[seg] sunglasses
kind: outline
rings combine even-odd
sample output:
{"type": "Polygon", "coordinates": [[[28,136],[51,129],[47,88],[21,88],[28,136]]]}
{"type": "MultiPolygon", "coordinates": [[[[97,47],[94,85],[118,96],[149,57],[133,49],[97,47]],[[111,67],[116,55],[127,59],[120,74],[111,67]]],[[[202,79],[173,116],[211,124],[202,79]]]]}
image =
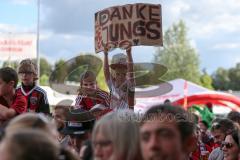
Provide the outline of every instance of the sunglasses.
{"type": "Polygon", "coordinates": [[[228,142],[222,142],[221,147],[222,149],[224,146],[228,149],[229,149],[233,147],[233,144],[228,142]]]}

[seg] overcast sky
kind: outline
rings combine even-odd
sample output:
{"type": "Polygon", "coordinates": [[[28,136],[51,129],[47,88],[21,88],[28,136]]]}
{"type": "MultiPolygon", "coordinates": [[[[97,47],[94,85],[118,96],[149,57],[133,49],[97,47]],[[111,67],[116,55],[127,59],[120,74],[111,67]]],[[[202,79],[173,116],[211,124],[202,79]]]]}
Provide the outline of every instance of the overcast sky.
{"type": "MultiPolygon", "coordinates": [[[[129,0],[44,0],[40,0],[41,5],[40,18],[40,50],[41,56],[46,57],[52,63],[61,58],[63,58],[67,60],[81,53],[86,52],[94,53],[94,13],[98,11],[111,6],[135,3],[139,2],[144,3],[162,4],[163,32],[171,25],[181,19],[185,21],[188,28],[188,37],[191,43],[196,49],[199,55],[201,63],[201,69],[206,68],[209,74],[216,70],[216,68],[221,67],[227,68],[235,66],[236,63],[240,61],[240,1],[238,0],[176,0],[147,0],[143,1],[129,0]]],[[[37,0],[0,0],[0,33],[36,33],[37,17],[37,0]]],[[[134,61],[141,62],[151,62],[155,51],[154,47],[145,47],[139,46],[133,48],[133,55],[134,61]]],[[[121,50],[115,50],[112,54],[121,50]]]]}

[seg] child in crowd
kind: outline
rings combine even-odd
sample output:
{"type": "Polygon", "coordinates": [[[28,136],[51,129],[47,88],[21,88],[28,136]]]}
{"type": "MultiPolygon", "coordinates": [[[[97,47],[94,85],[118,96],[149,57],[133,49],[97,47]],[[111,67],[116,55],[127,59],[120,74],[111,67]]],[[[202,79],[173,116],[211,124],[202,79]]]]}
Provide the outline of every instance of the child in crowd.
{"type": "Polygon", "coordinates": [[[18,69],[18,73],[20,77],[21,83],[21,85],[16,89],[17,94],[21,94],[26,98],[27,102],[27,108],[28,112],[35,112],[39,113],[39,112],[47,114],[51,113],[50,112],[48,100],[46,92],[40,87],[36,84],[36,80],[38,79],[37,67],[35,63],[29,59],[24,59],[26,60],[21,61],[18,69]]]}
{"type": "Polygon", "coordinates": [[[87,111],[92,109],[95,107],[100,107],[101,110],[109,108],[109,97],[108,93],[102,90],[97,87],[96,76],[92,71],[86,71],[80,75],[80,87],[78,95],[75,102],[75,107],[73,108],[77,109],[80,108],[87,111]]]}
{"type": "Polygon", "coordinates": [[[108,64],[108,53],[107,48],[105,49],[104,54],[104,73],[106,82],[110,90],[110,107],[115,110],[120,109],[129,109],[127,108],[133,109],[135,100],[134,101],[135,89],[135,85],[133,69],[133,62],[131,50],[131,47],[127,49],[127,57],[125,54],[121,53],[117,54],[113,56],[111,65],[108,64]],[[109,67],[111,68],[111,73],[109,68],[109,67]]]}
{"type": "Polygon", "coordinates": [[[16,92],[15,91],[18,81],[18,79],[17,72],[13,69],[9,67],[5,67],[0,69],[0,120],[1,122],[5,122],[8,120],[9,120],[19,114],[26,112],[27,108],[27,102],[25,98],[20,94],[19,94],[16,92]]]}

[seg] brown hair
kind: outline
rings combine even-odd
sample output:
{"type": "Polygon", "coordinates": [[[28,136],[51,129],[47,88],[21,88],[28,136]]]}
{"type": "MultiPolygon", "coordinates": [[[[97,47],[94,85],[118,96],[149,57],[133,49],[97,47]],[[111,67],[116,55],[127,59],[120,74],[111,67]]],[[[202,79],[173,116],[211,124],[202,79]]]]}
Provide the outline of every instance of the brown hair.
{"type": "Polygon", "coordinates": [[[240,124],[240,113],[236,111],[230,111],[232,112],[228,113],[227,118],[239,124],[240,124]]]}
{"type": "Polygon", "coordinates": [[[96,80],[96,76],[95,73],[89,70],[88,70],[84,72],[80,75],[80,88],[78,89],[78,93],[81,94],[82,94],[82,86],[83,80],[89,78],[94,78],[92,79],[96,80]]]}
{"type": "Polygon", "coordinates": [[[225,134],[231,133],[235,128],[236,130],[236,127],[233,122],[232,120],[225,118],[220,118],[215,120],[212,122],[211,132],[212,131],[219,130],[225,134]]]}
{"type": "Polygon", "coordinates": [[[181,135],[181,139],[182,141],[186,140],[186,138],[192,134],[193,134],[196,129],[196,125],[194,123],[194,116],[190,113],[185,110],[179,106],[174,106],[167,104],[163,104],[161,105],[157,105],[152,107],[148,110],[147,110],[142,119],[140,124],[143,125],[146,121],[153,120],[158,118],[171,121],[173,120],[175,121],[179,131],[181,135]]]}
{"type": "Polygon", "coordinates": [[[17,131],[21,129],[29,129],[33,128],[36,129],[41,130],[53,136],[55,136],[55,128],[54,124],[50,123],[46,117],[43,116],[45,115],[30,113],[26,113],[18,116],[11,120],[7,127],[6,126],[5,133],[7,134],[17,131]]]}
{"type": "Polygon", "coordinates": [[[62,148],[61,147],[59,143],[51,137],[49,136],[45,133],[41,131],[30,129],[26,130],[21,130],[17,132],[15,132],[6,136],[2,142],[2,144],[6,144],[3,146],[6,147],[7,154],[9,154],[10,160],[78,160],[78,159],[73,153],[66,149],[62,148]]]}
{"type": "Polygon", "coordinates": [[[18,73],[31,72],[34,74],[34,80],[35,82],[38,78],[38,69],[36,64],[33,60],[29,59],[25,59],[21,61],[18,69],[18,73]]]}
{"type": "Polygon", "coordinates": [[[17,72],[13,69],[9,67],[3,67],[5,68],[1,68],[0,71],[0,77],[4,82],[9,83],[10,81],[14,81],[15,85],[14,83],[14,87],[15,89],[18,83],[18,77],[17,72]]]}
{"type": "Polygon", "coordinates": [[[89,70],[84,72],[80,75],[80,82],[81,84],[83,80],[91,77],[91,78],[96,79],[96,77],[95,73],[89,70]]]}

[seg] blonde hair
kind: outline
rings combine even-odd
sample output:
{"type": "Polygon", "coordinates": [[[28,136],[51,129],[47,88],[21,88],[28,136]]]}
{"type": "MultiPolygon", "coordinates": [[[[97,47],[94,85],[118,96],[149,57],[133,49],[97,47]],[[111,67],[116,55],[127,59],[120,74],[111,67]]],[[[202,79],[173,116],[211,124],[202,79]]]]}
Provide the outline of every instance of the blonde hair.
{"type": "MultiPolygon", "coordinates": [[[[104,134],[102,135],[112,142],[113,146],[113,158],[117,160],[119,159],[130,160],[141,160],[140,150],[139,137],[139,125],[135,118],[137,118],[136,117],[133,111],[129,110],[122,110],[124,111],[113,112],[109,113],[104,116],[98,121],[96,123],[93,130],[92,137],[93,142],[96,140],[96,137],[98,133],[104,134]]],[[[94,144],[93,143],[93,148],[94,148],[94,144]]]]}

